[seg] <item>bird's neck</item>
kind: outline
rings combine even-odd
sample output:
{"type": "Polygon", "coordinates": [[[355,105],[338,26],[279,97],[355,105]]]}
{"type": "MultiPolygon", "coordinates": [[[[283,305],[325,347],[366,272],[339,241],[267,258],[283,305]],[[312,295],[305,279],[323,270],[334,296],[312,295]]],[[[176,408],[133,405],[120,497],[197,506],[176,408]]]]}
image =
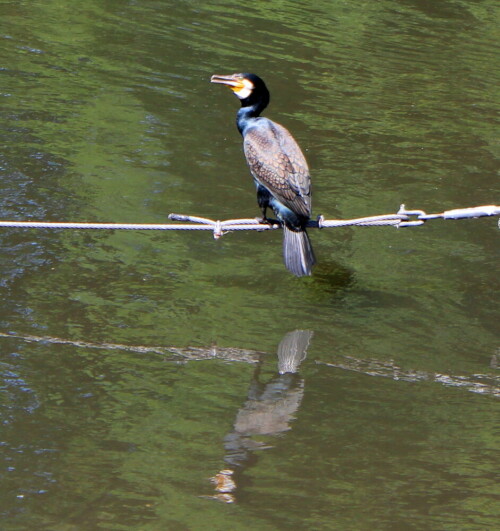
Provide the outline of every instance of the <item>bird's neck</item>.
{"type": "Polygon", "coordinates": [[[237,114],[237,119],[236,121],[239,132],[243,135],[245,130],[252,122],[254,119],[258,118],[264,107],[258,102],[252,105],[242,106],[239,110],[237,114]]]}

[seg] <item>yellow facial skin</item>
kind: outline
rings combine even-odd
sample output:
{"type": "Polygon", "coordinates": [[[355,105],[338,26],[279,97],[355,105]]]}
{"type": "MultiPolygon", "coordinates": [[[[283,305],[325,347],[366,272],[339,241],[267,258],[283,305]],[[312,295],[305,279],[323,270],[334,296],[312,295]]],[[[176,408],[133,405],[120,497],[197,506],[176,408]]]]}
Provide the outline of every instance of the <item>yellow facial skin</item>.
{"type": "Polygon", "coordinates": [[[246,79],[239,74],[234,74],[230,75],[214,75],[210,78],[212,83],[216,83],[223,84],[229,87],[235,94],[239,99],[246,99],[252,92],[254,88],[253,84],[250,80],[246,79]]]}

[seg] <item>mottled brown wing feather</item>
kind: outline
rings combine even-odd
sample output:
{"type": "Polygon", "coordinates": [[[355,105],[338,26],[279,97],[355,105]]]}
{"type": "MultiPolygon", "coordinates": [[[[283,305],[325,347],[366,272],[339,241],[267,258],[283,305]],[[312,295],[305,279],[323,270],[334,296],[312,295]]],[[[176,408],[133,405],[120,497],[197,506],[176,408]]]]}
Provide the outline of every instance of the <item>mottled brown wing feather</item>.
{"type": "Polygon", "coordinates": [[[252,174],[261,183],[282,203],[297,214],[309,217],[311,212],[310,179],[307,163],[299,147],[291,135],[284,127],[269,120],[267,120],[258,127],[252,128],[246,133],[244,141],[244,152],[252,174]]]}

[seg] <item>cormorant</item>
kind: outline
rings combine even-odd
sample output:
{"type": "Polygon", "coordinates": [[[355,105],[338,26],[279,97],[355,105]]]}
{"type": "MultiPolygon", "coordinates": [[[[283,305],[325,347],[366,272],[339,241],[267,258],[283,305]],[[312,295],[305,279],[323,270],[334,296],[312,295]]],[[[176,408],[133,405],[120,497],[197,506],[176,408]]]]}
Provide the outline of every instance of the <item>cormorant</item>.
{"type": "Polygon", "coordinates": [[[245,156],[257,188],[257,200],[263,214],[263,221],[267,221],[266,214],[267,207],[271,207],[278,219],[282,222],[284,231],[283,248],[284,263],[288,270],[297,276],[310,275],[312,267],[316,262],[313,250],[306,229],[311,213],[311,195],[309,170],[305,158],[298,145],[286,128],[264,117],[260,117],[260,113],[267,107],[270,99],[269,91],[261,78],[254,74],[239,73],[230,75],[212,75],[211,82],[227,85],[241,101],[241,107],[237,114],[237,127],[242,136],[245,156]]]}

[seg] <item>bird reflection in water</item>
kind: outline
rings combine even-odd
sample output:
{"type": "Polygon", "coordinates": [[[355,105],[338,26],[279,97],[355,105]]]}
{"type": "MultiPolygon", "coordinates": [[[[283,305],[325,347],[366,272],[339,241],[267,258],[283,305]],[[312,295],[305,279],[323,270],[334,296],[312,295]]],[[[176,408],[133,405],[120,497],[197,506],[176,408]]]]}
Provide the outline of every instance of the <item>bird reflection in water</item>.
{"type": "Polygon", "coordinates": [[[237,486],[237,475],[256,458],[253,452],[272,447],[267,443],[260,441],[255,437],[277,435],[290,429],[290,424],[300,406],[304,392],[304,380],[297,374],[300,364],[306,357],[313,332],[306,330],[296,330],[286,334],[278,348],[278,374],[267,383],[260,383],[259,378],[260,366],[256,371],[248,392],[248,398],[236,416],[233,430],[224,437],[225,461],[227,466],[211,479],[216,491],[215,498],[226,503],[234,503],[237,486]]]}

